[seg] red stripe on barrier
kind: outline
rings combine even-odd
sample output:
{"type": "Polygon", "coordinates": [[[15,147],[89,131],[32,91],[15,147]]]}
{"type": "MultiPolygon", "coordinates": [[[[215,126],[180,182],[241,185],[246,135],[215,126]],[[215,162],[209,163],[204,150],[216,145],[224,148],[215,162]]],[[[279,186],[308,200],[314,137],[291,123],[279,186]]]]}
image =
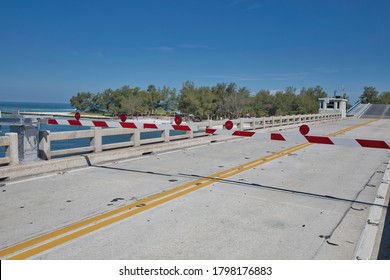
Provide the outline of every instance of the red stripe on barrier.
{"type": "Polygon", "coordinates": [[[48,124],[51,124],[58,125],[58,124],[57,120],[53,119],[48,119],[48,124]]]}
{"type": "Polygon", "coordinates": [[[94,125],[94,126],[99,127],[108,127],[107,123],[104,121],[92,121],[94,125]]]}
{"type": "Polygon", "coordinates": [[[242,131],[236,130],[238,131],[233,131],[235,132],[231,135],[236,136],[252,137],[255,133],[255,132],[246,131],[242,131]]]}
{"type": "Polygon", "coordinates": [[[71,125],[78,126],[82,126],[81,122],[78,120],[68,120],[68,123],[71,125]]]}
{"type": "Polygon", "coordinates": [[[363,147],[373,148],[390,149],[389,145],[384,141],[380,140],[370,140],[360,139],[356,139],[357,142],[363,147]]]}
{"type": "Polygon", "coordinates": [[[173,126],[174,130],[189,131],[191,131],[191,128],[189,126],[183,125],[173,125],[172,123],[172,128],[173,126]]]}
{"type": "Polygon", "coordinates": [[[218,129],[206,128],[205,131],[205,133],[212,134],[214,134],[217,130],[218,129]]]}
{"type": "Polygon", "coordinates": [[[271,140],[286,141],[286,139],[279,133],[271,133],[271,140]]]}
{"type": "Polygon", "coordinates": [[[158,128],[155,124],[151,124],[145,123],[143,124],[145,129],[158,129],[158,128]]]}
{"type": "Polygon", "coordinates": [[[323,144],[327,144],[334,145],[334,144],[329,137],[321,136],[304,136],[310,143],[323,144]]]}
{"type": "Polygon", "coordinates": [[[137,129],[137,127],[134,123],[128,122],[120,122],[120,124],[122,127],[123,128],[128,128],[137,129]]]}

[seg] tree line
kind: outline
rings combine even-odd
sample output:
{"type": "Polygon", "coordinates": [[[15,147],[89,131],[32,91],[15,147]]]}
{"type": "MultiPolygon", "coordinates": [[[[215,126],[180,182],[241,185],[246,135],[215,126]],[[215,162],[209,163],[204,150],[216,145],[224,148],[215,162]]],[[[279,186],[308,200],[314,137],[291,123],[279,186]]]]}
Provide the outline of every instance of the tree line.
{"type": "Polygon", "coordinates": [[[379,104],[390,104],[390,91],[385,91],[381,93],[378,92],[375,87],[371,86],[365,86],[362,94],[360,98],[361,103],[366,104],[366,103],[379,104]]]}
{"type": "MultiPolygon", "coordinates": [[[[117,89],[107,89],[99,93],[81,92],[71,98],[70,102],[73,108],[80,111],[102,112],[113,116],[117,116],[123,113],[132,116],[161,115],[176,112],[193,116],[199,119],[209,119],[270,116],[279,115],[306,114],[317,113],[319,105],[318,99],[329,96],[320,86],[298,89],[291,87],[271,93],[269,90],[261,90],[253,94],[245,87],[240,87],[233,83],[219,83],[214,86],[196,86],[192,81],[186,81],[179,90],[165,86],[160,89],[153,85],[149,85],[146,90],[136,87],[123,86],[117,89]]],[[[390,103],[390,93],[386,92],[379,95],[373,87],[366,87],[361,97],[363,103],[368,102],[375,103],[371,100],[386,100],[386,103],[390,103]]],[[[348,98],[345,92],[341,98],[348,98]]]]}

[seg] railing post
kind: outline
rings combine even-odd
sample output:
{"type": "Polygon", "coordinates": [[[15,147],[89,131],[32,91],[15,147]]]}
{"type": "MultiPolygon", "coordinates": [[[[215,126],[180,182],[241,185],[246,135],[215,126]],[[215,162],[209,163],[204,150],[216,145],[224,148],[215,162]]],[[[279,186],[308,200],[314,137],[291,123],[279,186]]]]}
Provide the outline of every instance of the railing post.
{"type": "Polygon", "coordinates": [[[133,137],[132,137],[134,142],[134,146],[137,147],[141,145],[141,138],[140,140],[141,133],[139,129],[134,129],[133,132],[133,137]]]}
{"type": "Polygon", "coordinates": [[[164,142],[169,142],[170,140],[170,132],[169,128],[165,128],[163,132],[162,132],[164,140],[164,142]]]}
{"type": "Polygon", "coordinates": [[[256,119],[254,116],[252,119],[252,130],[255,130],[256,128],[256,119]]]}
{"type": "Polygon", "coordinates": [[[265,117],[262,117],[263,129],[267,128],[266,127],[265,117]]]}
{"type": "Polygon", "coordinates": [[[194,131],[192,130],[188,131],[186,131],[186,135],[187,134],[189,139],[193,139],[194,137],[194,131]]]}
{"type": "Polygon", "coordinates": [[[243,118],[240,118],[240,130],[244,131],[242,130],[244,130],[244,122],[243,118]]]}
{"type": "Polygon", "coordinates": [[[91,146],[94,146],[94,152],[97,153],[102,152],[102,128],[100,127],[93,127],[94,135],[94,136],[91,140],[91,146]]]}
{"type": "Polygon", "coordinates": [[[51,159],[51,146],[50,135],[50,131],[44,130],[43,131],[39,131],[39,149],[38,156],[40,159],[47,160],[51,159]]]}
{"type": "Polygon", "coordinates": [[[19,164],[18,144],[18,134],[16,133],[6,133],[5,136],[7,136],[9,139],[9,145],[10,146],[6,147],[5,152],[6,155],[9,159],[10,160],[9,165],[15,165],[19,164]]]}

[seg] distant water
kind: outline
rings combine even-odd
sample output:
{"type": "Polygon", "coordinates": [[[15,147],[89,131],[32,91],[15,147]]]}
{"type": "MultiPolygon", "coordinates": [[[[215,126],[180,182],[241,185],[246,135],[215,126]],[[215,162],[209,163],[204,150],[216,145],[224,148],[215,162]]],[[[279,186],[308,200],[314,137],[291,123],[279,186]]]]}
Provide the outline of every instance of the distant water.
{"type": "Polygon", "coordinates": [[[71,103],[44,103],[22,102],[14,102],[0,101],[0,111],[3,112],[12,112],[10,113],[19,112],[70,112],[74,111],[70,104],[71,103]]]}
{"type": "MultiPolygon", "coordinates": [[[[13,113],[22,112],[70,112],[74,111],[70,105],[66,103],[42,103],[20,102],[8,102],[0,101],[0,111],[13,113]]],[[[80,139],[57,141],[52,141],[52,150],[66,149],[89,146],[89,139],[85,138],[80,139]]],[[[67,131],[86,130],[91,128],[89,127],[68,126],[64,125],[40,125],[39,130],[49,130],[52,132],[67,131]]],[[[129,135],[119,135],[115,136],[103,136],[103,144],[119,143],[129,141],[129,135]]],[[[141,134],[141,139],[147,139],[160,137],[161,133],[159,132],[146,132],[141,134]]],[[[7,126],[0,126],[0,136],[4,136],[11,129],[7,126]]],[[[170,131],[170,135],[176,135],[183,134],[186,132],[180,131],[170,131]]],[[[0,147],[0,157],[4,157],[5,152],[4,147],[0,147]]],[[[3,118],[7,116],[3,114],[3,118]]]]}

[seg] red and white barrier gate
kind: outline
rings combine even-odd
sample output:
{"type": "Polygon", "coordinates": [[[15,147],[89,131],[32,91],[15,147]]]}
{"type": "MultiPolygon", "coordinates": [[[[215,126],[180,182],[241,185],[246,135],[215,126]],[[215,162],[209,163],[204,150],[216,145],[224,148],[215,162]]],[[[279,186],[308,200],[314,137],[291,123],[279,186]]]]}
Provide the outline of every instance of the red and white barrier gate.
{"type": "Polygon", "coordinates": [[[177,116],[175,118],[175,124],[161,123],[149,123],[136,121],[136,122],[130,121],[132,122],[127,121],[127,116],[123,114],[119,117],[122,119],[118,122],[114,121],[92,120],[80,120],[80,113],[75,113],[75,119],[48,119],[48,124],[55,125],[62,125],[81,126],[96,127],[119,128],[142,129],[166,129],[186,131],[196,130],[195,128],[188,125],[181,125],[182,121],[181,117],[177,116]]]}
{"type": "MultiPolygon", "coordinates": [[[[205,133],[210,134],[215,134],[233,136],[251,137],[258,139],[267,140],[286,141],[300,143],[304,143],[323,144],[355,147],[375,148],[384,149],[390,149],[390,141],[383,140],[363,139],[357,139],[337,137],[307,135],[311,129],[306,125],[300,126],[299,130],[301,134],[268,133],[262,132],[237,130],[231,131],[234,125],[232,121],[229,120],[225,122],[224,129],[210,128],[206,128],[205,133]]],[[[101,127],[122,128],[143,129],[164,129],[188,131],[194,131],[199,129],[188,125],[181,125],[183,119],[179,116],[175,117],[175,124],[154,123],[134,122],[127,122],[127,116],[123,114],[120,116],[121,120],[120,122],[96,120],[80,120],[80,113],[75,113],[75,120],[65,119],[48,119],[48,124],[57,125],[69,125],[78,126],[101,127]]]]}
{"type": "Polygon", "coordinates": [[[270,133],[250,131],[243,131],[239,130],[229,131],[233,126],[231,121],[227,121],[225,124],[225,129],[206,128],[206,133],[211,134],[216,134],[234,136],[252,137],[253,138],[265,140],[288,141],[299,143],[307,143],[322,144],[335,145],[355,147],[376,148],[383,149],[390,149],[390,141],[381,140],[363,139],[357,139],[337,137],[321,136],[317,136],[307,135],[311,129],[306,125],[302,125],[299,130],[300,130],[301,134],[275,133],[270,133]]]}

